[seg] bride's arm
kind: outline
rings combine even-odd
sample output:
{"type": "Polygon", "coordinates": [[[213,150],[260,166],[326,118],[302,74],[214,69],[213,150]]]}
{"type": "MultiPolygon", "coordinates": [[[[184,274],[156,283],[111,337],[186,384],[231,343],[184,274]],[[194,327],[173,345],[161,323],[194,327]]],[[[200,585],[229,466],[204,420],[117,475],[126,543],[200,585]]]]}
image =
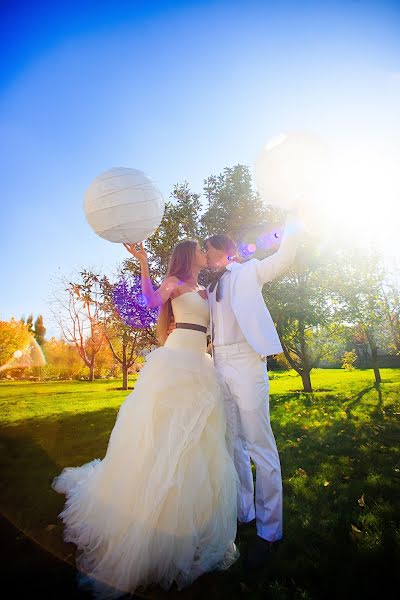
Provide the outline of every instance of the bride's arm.
{"type": "Polygon", "coordinates": [[[154,290],[150,277],[147,254],[142,243],[138,244],[133,244],[123,243],[127,251],[140,261],[141,275],[142,295],[146,298],[148,308],[155,308],[160,306],[167,301],[178,284],[178,279],[175,277],[166,277],[158,289],[154,290]],[[139,249],[135,248],[139,245],[139,249]]]}

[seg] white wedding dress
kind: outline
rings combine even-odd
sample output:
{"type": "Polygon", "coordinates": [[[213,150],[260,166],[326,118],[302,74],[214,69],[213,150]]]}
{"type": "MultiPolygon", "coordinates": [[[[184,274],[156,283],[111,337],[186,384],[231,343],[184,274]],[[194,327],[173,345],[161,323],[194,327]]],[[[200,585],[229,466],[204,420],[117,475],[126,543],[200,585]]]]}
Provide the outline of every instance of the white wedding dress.
{"type": "MultiPolygon", "coordinates": [[[[206,352],[206,334],[200,331],[176,328],[169,336],[165,345],[149,354],[135,386],[122,405],[110,437],[105,457],[74,468],[67,468],[51,483],[54,490],[67,496],[65,507],[60,515],[65,525],[64,539],[78,546],[77,565],[82,574],[82,582],[88,584],[98,598],[114,598],[154,583],[167,589],[175,582],[180,590],[207,571],[228,568],[239,556],[234,542],[236,534],[237,475],[225,441],[225,417],[222,397],[211,358],[206,352]]],[[[187,292],[171,301],[176,322],[195,323],[207,327],[209,318],[208,302],[196,292],[187,292]]]]}

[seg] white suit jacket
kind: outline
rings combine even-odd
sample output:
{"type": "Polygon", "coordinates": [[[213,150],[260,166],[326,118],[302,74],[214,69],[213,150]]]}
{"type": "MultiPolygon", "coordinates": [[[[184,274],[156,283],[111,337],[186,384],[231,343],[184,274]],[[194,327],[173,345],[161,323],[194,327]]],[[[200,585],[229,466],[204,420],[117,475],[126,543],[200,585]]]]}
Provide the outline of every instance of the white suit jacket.
{"type": "Polygon", "coordinates": [[[285,231],[278,252],[262,260],[252,259],[244,263],[229,263],[226,268],[231,271],[229,278],[232,309],[244,336],[249,345],[259,354],[266,356],[283,352],[281,343],[271,316],[266,306],[261,292],[263,285],[281,275],[292,263],[297,249],[299,234],[301,230],[298,222],[293,218],[289,217],[286,223],[285,231]]]}

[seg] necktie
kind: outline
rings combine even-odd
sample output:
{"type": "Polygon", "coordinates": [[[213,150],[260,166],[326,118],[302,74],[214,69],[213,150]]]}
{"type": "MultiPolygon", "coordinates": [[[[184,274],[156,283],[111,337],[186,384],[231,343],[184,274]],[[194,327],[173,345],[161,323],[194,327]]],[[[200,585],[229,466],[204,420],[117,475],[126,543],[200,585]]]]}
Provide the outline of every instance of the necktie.
{"type": "Polygon", "coordinates": [[[216,286],[216,301],[219,302],[221,298],[221,278],[224,273],[228,271],[228,269],[224,268],[215,273],[212,280],[210,285],[209,290],[212,294],[216,286]]]}

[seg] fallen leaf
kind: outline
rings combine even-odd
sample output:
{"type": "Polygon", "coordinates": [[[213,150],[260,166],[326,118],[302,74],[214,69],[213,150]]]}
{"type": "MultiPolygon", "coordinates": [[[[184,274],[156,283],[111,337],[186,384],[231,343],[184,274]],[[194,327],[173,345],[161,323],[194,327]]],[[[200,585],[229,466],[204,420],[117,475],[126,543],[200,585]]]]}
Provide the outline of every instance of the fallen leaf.
{"type": "Polygon", "coordinates": [[[353,524],[351,524],[351,528],[353,533],[356,534],[360,534],[363,532],[353,524]]]}
{"type": "Polygon", "coordinates": [[[296,470],[296,474],[302,477],[307,477],[307,474],[305,470],[301,468],[299,468],[296,470]]]}
{"type": "Polygon", "coordinates": [[[325,488],[326,487],[331,484],[330,483],[330,482],[326,480],[325,480],[323,484],[325,488]]]}
{"type": "Polygon", "coordinates": [[[362,495],[358,500],[358,502],[359,506],[364,507],[365,507],[364,494],[362,494],[362,495]]]}

